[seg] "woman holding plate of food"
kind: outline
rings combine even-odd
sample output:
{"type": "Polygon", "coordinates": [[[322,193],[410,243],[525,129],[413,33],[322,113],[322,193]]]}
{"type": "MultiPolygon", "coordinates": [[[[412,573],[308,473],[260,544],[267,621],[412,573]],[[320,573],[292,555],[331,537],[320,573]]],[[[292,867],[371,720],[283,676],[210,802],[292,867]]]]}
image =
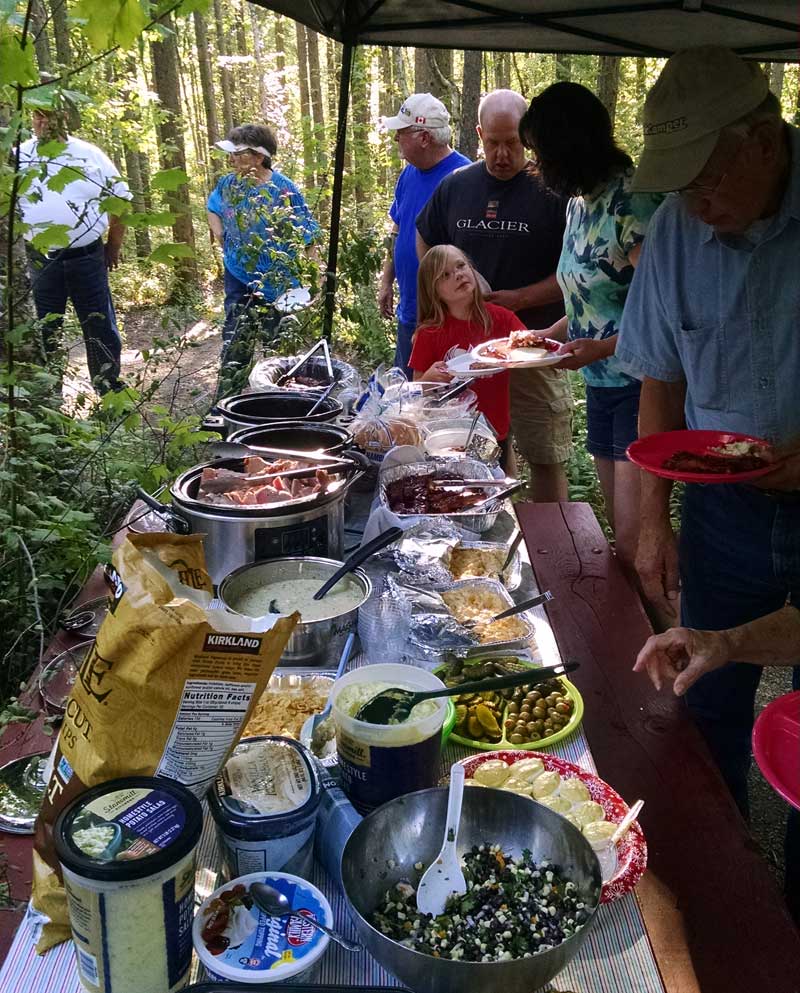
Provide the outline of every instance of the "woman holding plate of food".
{"type": "Polygon", "coordinates": [[[615,144],[610,117],[602,102],[584,86],[562,81],[551,86],[534,98],[520,123],[520,140],[534,152],[533,170],[552,193],[569,196],[563,245],[556,275],[564,296],[566,315],[540,334],[563,342],[561,368],[580,369],[586,382],[587,410],[587,448],[594,459],[605,501],[607,516],[615,531],[617,556],[630,575],[635,575],[633,563],[638,539],[639,503],[639,470],[627,460],[626,449],[636,438],[640,382],[624,373],[614,357],[620,319],[648,222],[663,198],[659,195],[630,193],[633,168],[631,157],[615,144]]]}

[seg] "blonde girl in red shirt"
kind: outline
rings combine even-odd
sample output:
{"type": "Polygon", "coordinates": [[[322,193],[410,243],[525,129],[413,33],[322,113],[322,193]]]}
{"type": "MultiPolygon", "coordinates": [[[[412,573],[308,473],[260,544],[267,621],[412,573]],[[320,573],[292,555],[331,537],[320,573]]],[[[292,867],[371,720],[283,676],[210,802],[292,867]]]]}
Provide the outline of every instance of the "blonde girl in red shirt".
{"type": "MultiPolygon", "coordinates": [[[[455,346],[468,350],[486,340],[506,337],[514,330],[524,329],[524,325],[512,311],[484,300],[477,274],[467,257],[454,245],[440,245],[431,248],[421,260],[418,272],[418,326],[414,336],[409,364],[417,381],[449,382],[452,378],[446,367],[444,357],[455,346]]],[[[503,462],[507,465],[508,439],[510,420],[509,397],[509,372],[503,371],[492,376],[478,379],[471,387],[477,397],[477,408],[484,414],[496,433],[503,452],[503,462]]]]}

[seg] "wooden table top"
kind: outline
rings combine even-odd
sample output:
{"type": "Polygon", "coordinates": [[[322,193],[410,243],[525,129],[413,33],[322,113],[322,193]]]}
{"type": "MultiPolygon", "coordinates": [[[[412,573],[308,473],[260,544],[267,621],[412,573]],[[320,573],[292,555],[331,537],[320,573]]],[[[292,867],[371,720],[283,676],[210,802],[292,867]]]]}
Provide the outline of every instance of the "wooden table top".
{"type": "Polygon", "coordinates": [[[555,594],[546,607],[563,659],[577,659],[582,667],[571,676],[585,699],[584,729],[601,776],[629,801],[646,800],[640,819],[649,848],[648,870],[636,890],[653,949],[667,993],[798,993],[800,989],[800,938],[774,880],[681,701],[665,690],[657,694],[647,677],[631,672],[637,653],[652,630],[638,598],[623,575],[588,504],[519,504],[515,505],[539,588],[555,594]]]}

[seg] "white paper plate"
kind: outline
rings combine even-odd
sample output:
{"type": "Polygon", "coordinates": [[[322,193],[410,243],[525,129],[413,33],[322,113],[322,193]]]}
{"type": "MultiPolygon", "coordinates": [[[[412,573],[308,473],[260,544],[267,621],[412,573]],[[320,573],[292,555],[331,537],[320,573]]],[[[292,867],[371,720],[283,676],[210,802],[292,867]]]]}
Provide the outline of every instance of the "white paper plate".
{"type": "Polygon", "coordinates": [[[311,301],[311,295],[309,289],[304,287],[297,287],[288,290],[277,297],[273,303],[274,308],[283,313],[289,313],[306,307],[311,301]]]}
{"type": "Polygon", "coordinates": [[[504,370],[499,366],[486,369],[469,369],[470,365],[476,361],[475,356],[470,352],[460,354],[446,363],[447,370],[452,374],[455,379],[465,380],[472,378],[480,378],[491,377],[504,370]]]}
{"type": "Polygon", "coordinates": [[[499,369],[508,368],[533,368],[549,366],[557,364],[566,357],[542,348],[516,348],[511,350],[507,358],[503,359],[484,354],[489,347],[507,344],[508,338],[501,338],[482,343],[473,349],[472,356],[480,361],[490,363],[499,369]]]}

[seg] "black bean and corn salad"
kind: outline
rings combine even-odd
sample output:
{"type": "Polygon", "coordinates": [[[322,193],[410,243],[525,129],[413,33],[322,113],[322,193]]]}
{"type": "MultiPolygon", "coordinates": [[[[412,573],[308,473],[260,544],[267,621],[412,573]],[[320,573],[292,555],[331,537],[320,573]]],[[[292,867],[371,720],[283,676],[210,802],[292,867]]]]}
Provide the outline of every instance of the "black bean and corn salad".
{"type": "Polygon", "coordinates": [[[503,852],[500,846],[484,844],[473,848],[462,860],[467,893],[449,897],[443,914],[435,918],[417,911],[415,889],[403,881],[386,893],[384,901],[372,916],[372,924],[385,935],[414,950],[437,957],[476,962],[490,962],[526,958],[556,946],[577,932],[589,920],[589,912],[574,883],[565,878],[559,868],[545,859],[537,864],[527,849],[518,861],[503,852]]]}

